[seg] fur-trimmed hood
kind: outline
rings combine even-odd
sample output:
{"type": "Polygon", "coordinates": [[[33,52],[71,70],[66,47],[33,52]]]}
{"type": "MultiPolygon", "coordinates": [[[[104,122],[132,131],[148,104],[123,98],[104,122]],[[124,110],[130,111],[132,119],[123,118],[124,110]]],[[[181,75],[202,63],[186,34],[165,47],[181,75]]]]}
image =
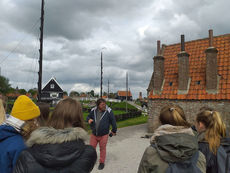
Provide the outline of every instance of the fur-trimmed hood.
{"type": "Polygon", "coordinates": [[[70,165],[74,162],[80,159],[83,152],[85,152],[86,148],[87,148],[91,147],[86,145],[84,141],[88,138],[87,132],[84,129],[80,128],[74,128],[56,129],[49,127],[42,127],[32,132],[32,133],[30,137],[26,143],[30,148],[28,148],[28,152],[32,155],[39,164],[49,168],[68,167],[68,165],[70,165]]]}
{"type": "Polygon", "coordinates": [[[30,137],[27,141],[26,143],[29,148],[35,144],[58,144],[66,142],[74,141],[79,139],[85,141],[88,139],[88,135],[86,131],[83,129],[78,127],[74,128],[56,129],[49,127],[41,127],[32,132],[30,137]]]}
{"type": "Polygon", "coordinates": [[[167,124],[163,125],[162,125],[154,131],[154,133],[151,138],[150,141],[150,143],[155,143],[155,138],[158,136],[166,135],[167,134],[171,134],[182,133],[194,136],[194,133],[192,129],[190,128],[189,128],[182,126],[175,126],[167,124]]]}

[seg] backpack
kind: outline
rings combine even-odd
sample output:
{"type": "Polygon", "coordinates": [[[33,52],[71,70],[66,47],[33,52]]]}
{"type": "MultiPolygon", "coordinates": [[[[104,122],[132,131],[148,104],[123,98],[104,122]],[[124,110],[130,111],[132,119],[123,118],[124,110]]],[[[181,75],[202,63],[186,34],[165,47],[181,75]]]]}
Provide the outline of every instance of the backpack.
{"type": "Polygon", "coordinates": [[[189,173],[202,173],[200,169],[197,167],[197,163],[199,155],[199,151],[197,151],[192,157],[191,159],[180,162],[171,163],[167,163],[169,164],[168,170],[167,168],[166,173],[186,173],[184,172],[189,173]]]}
{"type": "Polygon", "coordinates": [[[221,145],[219,147],[217,151],[217,161],[218,169],[218,173],[230,173],[230,138],[223,138],[221,141],[221,145]]]}
{"type": "MultiPolygon", "coordinates": [[[[178,162],[168,162],[169,166],[166,171],[166,173],[202,173],[200,169],[197,167],[197,163],[199,156],[199,151],[198,151],[189,159],[184,161],[178,162]]],[[[156,149],[157,148],[155,144],[150,145],[156,149]]]]}

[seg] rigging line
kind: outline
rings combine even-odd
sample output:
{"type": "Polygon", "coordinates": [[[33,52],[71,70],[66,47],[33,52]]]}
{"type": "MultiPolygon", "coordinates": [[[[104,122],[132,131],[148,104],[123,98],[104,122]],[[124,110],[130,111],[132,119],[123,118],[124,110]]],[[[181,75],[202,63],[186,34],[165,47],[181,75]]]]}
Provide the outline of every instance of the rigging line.
{"type": "MultiPolygon", "coordinates": [[[[0,63],[0,66],[12,53],[16,52],[15,51],[19,46],[22,42],[23,41],[26,39],[27,35],[22,39],[20,40],[13,50],[10,51],[8,55],[4,58],[3,59],[0,63]]],[[[29,31],[29,32],[33,30],[36,25],[37,25],[40,20],[40,17],[36,22],[31,28],[29,31]]]]}
{"type": "MultiPolygon", "coordinates": [[[[35,83],[35,76],[37,73],[36,74],[37,63],[38,65],[37,61],[38,63],[38,58],[37,53],[33,53],[35,54],[33,56],[36,58],[33,58],[33,61],[31,66],[32,68],[31,70],[32,72],[32,78],[31,84],[30,87],[31,85],[30,89],[32,89],[35,83]],[[35,71],[32,71],[34,68],[35,71]]],[[[37,45],[34,47],[36,47],[36,51],[38,47],[39,49],[39,34],[37,37],[37,45]]]]}

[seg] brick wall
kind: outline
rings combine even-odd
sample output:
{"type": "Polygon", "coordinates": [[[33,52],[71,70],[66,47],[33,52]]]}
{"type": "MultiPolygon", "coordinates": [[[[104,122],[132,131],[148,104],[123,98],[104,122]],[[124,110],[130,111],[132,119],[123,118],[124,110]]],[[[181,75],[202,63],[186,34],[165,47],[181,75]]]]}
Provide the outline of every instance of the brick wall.
{"type": "Polygon", "coordinates": [[[187,120],[191,123],[193,124],[194,123],[196,114],[199,112],[200,108],[205,107],[203,106],[212,108],[217,111],[221,113],[223,117],[223,119],[227,126],[230,127],[230,101],[209,101],[205,100],[201,101],[192,101],[174,100],[149,100],[148,105],[149,116],[148,123],[148,132],[152,133],[160,124],[159,125],[158,117],[160,113],[161,108],[169,104],[176,104],[182,107],[186,115],[187,120]]]}

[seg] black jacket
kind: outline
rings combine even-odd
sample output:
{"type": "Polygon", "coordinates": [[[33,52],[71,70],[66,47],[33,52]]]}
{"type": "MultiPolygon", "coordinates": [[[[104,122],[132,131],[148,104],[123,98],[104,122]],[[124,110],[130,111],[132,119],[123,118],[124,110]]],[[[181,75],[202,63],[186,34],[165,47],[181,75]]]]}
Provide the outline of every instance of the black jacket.
{"type": "Polygon", "coordinates": [[[87,173],[91,172],[97,159],[97,155],[95,149],[91,146],[85,145],[84,141],[87,134],[83,129],[79,128],[70,128],[58,130],[56,129],[46,127],[42,127],[34,131],[31,136],[27,142],[29,148],[25,150],[21,153],[14,169],[13,173],[75,173],[87,173]]]}
{"type": "MultiPolygon", "coordinates": [[[[219,148],[218,147],[217,155],[214,154],[210,151],[208,142],[204,140],[204,138],[205,132],[203,132],[199,134],[198,138],[199,142],[198,141],[199,146],[199,150],[205,155],[206,161],[206,172],[209,173],[217,173],[221,171],[219,169],[220,167],[225,169],[226,163],[226,159],[223,159],[222,157],[218,157],[219,153],[221,155],[219,148]],[[222,158],[222,160],[220,159],[222,158]]],[[[222,138],[221,140],[221,144],[220,144],[226,151],[226,152],[230,153],[230,139],[228,138],[222,138]]]]}
{"type": "Polygon", "coordinates": [[[117,129],[116,122],[114,115],[111,108],[107,107],[106,106],[106,110],[103,112],[98,129],[98,131],[96,131],[96,125],[95,123],[96,119],[96,115],[97,107],[94,107],[91,111],[89,115],[87,117],[87,123],[89,119],[93,119],[93,121],[90,125],[91,129],[92,129],[92,133],[96,136],[102,136],[108,134],[109,132],[110,125],[112,125],[112,132],[116,133],[117,129]]]}
{"type": "Polygon", "coordinates": [[[199,146],[199,150],[205,155],[206,161],[206,172],[209,173],[217,173],[218,171],[217,161],[217,157],[211,152],[209,148],[209,144],[208,143],[204,141],[200,141],[198,144],[199,146]]]}

